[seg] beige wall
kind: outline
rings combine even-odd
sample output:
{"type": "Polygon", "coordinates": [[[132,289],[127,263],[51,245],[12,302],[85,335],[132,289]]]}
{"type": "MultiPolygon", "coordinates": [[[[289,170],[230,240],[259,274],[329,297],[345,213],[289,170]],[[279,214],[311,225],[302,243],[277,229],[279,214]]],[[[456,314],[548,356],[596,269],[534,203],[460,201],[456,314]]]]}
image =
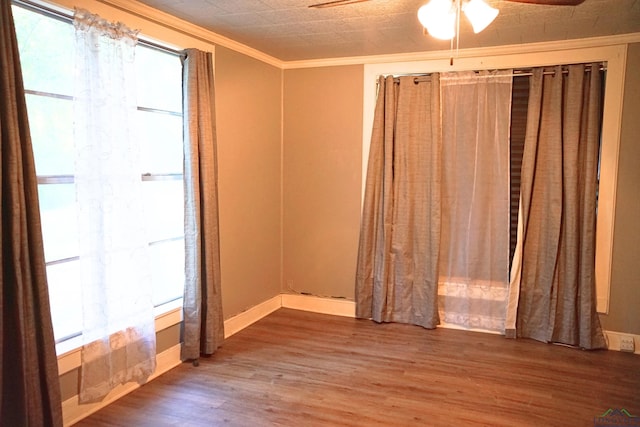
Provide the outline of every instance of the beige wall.
{"type": "Polygon", "coordinates": [[[640,186],[640,74],[640,44],[633,44],[629,46],[625,79],[625,94],[623,106],[619,160],[613,255],[609,315],[601,315],[602,327],[607,330],[640,334],[640,186]]]}
{"type": "Polygon", "coordinates": [[[223,47],[216,47],[215,57],[216,110],[218,145],[219,189],[219,206],[223,315],[227,319],[280,293],[281,279],[280,275],[281,219],[280,207],[281,193],[281,93],[282,70],[223,47]]]}
{"type": "Polygon", "coordinates": [[[284,292],[289,288],[314,295],[353,298],[359,228],[361,177],[363,77],[363,65],[287,70],[284,74],[284,188],[283,211],[284,237],[284,292]]]}

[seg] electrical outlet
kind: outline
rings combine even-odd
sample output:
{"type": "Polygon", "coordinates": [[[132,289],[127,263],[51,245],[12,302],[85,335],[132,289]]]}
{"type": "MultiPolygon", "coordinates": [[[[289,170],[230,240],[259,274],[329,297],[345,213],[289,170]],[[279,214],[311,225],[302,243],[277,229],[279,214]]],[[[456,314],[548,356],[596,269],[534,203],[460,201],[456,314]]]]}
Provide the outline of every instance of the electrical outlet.
{"type": "Polygon", "coordinates": [[[634,342],[634,338],[631,336],[622,336],[620,339],[620,351],[627,352],[632,352],[632,354],[635,350],[634,342]]]}

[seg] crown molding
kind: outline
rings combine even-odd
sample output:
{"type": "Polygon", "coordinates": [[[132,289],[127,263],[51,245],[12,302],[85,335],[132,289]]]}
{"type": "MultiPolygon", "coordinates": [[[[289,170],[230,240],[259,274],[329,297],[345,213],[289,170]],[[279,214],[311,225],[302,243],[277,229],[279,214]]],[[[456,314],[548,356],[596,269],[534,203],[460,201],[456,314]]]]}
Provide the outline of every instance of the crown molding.
{"type": "MultiPolygon", "coordinates": [[[[640,33],[631,33],[627,34],[578,39],[499,46],[466,49],[462,49],[454,56],[454,60],[462,58],[473,58],[519,54],[538,53],[609,46],[640,42],[640,33]]],[[[450,61],[451,55],[451,50],[441,50],[437,51],[426,51],[395,54],[331,58],[283,62],[283,69],[313,68],[322,67],[352,65],[421,61],[442,60],[450,61]]]]}
{"type": "Polygon", "coordinates": [[[211,31],[189,22],[136,1],[128,0],[98,0],[99,2],[113,7],[160,25],[164,27],[211,44],[217,45],[228,48],[281,69],[283,68],[284,62],[263,52],[211,31]]]}

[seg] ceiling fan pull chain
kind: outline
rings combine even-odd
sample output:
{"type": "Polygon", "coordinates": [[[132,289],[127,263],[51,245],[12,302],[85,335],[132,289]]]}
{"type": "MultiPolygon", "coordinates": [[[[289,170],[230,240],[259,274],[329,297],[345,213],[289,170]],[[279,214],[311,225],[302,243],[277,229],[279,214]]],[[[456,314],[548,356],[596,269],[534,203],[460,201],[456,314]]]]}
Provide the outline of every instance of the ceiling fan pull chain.
{"type": "Polygon", "coordinates": [[[450,66],[453,66],[453,38],[451,38],[450,41],[450,66]]]}

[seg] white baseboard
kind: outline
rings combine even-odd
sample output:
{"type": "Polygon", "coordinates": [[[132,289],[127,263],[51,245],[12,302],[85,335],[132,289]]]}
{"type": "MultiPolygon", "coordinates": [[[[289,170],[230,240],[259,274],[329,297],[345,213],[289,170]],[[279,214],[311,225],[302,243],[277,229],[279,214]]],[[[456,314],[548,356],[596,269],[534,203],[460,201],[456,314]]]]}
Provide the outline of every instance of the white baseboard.
{"type": "Polygon", "coordinates": [[[282,307],[318,313],[342,316],[347,317],[355,317],[355,302],[346,299],[326,298],[306,295],[292,294],[281,294],[282,300],[282,307]]]}
{"type": "Polygon", "coordinates": [[[497,331],[493,331],[485,329],[475,328],[466,328],[466,327],[441,321],[437,328],[448,329],[461,330],[471,332],[476,332],[492,334],[497,335],[503,335],[505,334],[497,331]]]}
{"type": "Polygon", "coordinates": [[[279,295],[274,297],[224,321],[224,331],[225,339],[229,337],[245,328],[282,307],[281,296],[279,295]]]}
{"type": "MultiPolygon", "coordinates": [[[[137,383],[130,382],[119,386],[112,391],[103,401],[89,404],[79,404],[77,395],[63,402],[62,401],[63,420],[64,426],[70,426],[106,406],[125,395],[140,387],[137,383]]],[[[182,363],[180,357],[181,344],[178,344],[160,353],[156,357],[157,365],[156,370],[147,382],[152,380],[163,374],[182,363]]]]}
{"type": "Polygon", "coordinates": [[[229,337],[270,314],[280,308],[288,308],[318,313],[335,315],[349,317],[355,317],[355,302],[347,300],[295,294],[281,294],[224,321],[225,338],[229,337]]]}
{"type": "MultiPolygon", "coordinates": [[[[281,294],[282,300],[282,307],[325,314],[329,314],[350,317],[355,317],[355,303],[354,301],[295,294],[281,294]]],[[[640,335],[610,331],[605,330],[604,332],[607,342],[607,350],[620,351],[620,341],[621,337],[631,337],[634,339],[635,355],[640,354],[640,335]]],[[[470,330],[456,325],[443,323],[438,327],[453,329],[470,330]]],[[[497,334],[494,331],[478,330],[473,329],[474,332],[479,332],[497,334]]]]}

